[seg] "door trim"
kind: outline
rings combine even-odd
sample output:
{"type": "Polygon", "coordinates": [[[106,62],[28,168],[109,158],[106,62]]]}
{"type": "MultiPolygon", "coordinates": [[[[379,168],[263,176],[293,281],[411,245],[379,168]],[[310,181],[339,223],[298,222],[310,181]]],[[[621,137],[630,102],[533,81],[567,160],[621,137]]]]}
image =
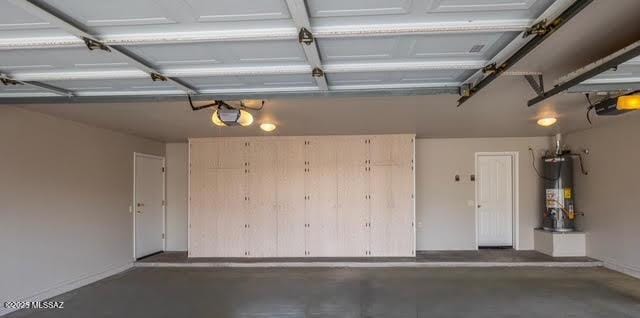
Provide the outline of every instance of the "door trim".
{"type": "Polygon", "coordinates": [[[166,251],[166,160],[165,157],[141,153],[135,152],[133,154],[133,177],[132,202],[130,206],[130,212],[132,215],[132,225],[133,241],[132,239],[133,252],[132,256],[134,261],[137,259],[136,254],[136,215],[135,211],[136,197],[136,159],[139,157],[143,157],[162,160],[162,166],[165,170],[163,173],[162,197],[165,204],[162,205],[162,231],[164,235],[162,239],[163,243],[163,247],[162,251],[166,251]]]}
{"type": "MultiPolygon", "coordinates": [[[[475,176],[478,177],[478,160],[480,156],[510,156],[512,161],[512,235],[513,247],[515,250],[519,250],[519,185],[519,152],[476,152],[474,157],[475,163],[475,176]]],[[[479,250],[478,209],[478,184],[477,179],[474,183],[475,195],[474,203],[475,217],[475,249],[479,250]]]]}

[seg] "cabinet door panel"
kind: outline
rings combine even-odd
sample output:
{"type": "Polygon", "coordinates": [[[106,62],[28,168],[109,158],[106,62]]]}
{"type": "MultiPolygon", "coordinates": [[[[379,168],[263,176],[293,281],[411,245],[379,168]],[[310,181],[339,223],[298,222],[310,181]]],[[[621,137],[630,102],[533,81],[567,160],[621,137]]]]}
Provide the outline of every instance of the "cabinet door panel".
{"type": "Polygon", "coordinates": [[[217,159],[217,143],[213,141],[211,142],[199,142],[190,144],[190,165],[189,169],[190,179],[189,208],[190,208],[189,229],[189,257],[203,257],[217,254],[217,249],[215,245],[218,241],[217,236],[217,217],[215,213],[217,212],[215,205],[217,201],[217,176],[214,168],[217,163],[214,159],[217,159]]]}
{"type": "Polygon", "coordinates": [[[337,217],[337,230],[339,247],[337,256],[365,256],[369,248],[369,229],[367,225],[369,221],[369,202],[367,198],[369,190],[369,174],[367,170],[368,147],[364,137],[339,137],[337,141],[338,150],[337,155],[338,160],[337,169],[338,184],[337,199],[338,206],[337,217]]]}
{"type": "Polygon", "coordinates": [[[218,167],[222,169],[244,169],[246,160],[246,153],[248,148],[247,143],[247,139],[241,138],[223,138],[218,141],[218,167]]]}
{"type": "Polygon", "coordinates": [[[248,230],[248,256],[257,257],[272,257],[277,255],[277,190],[276,186],[277,174],[277,151],[276,142],[272,139],[250,140],[248,163],[249,178],[248,189],[249,208],[247,216],[248,230]]]}
{"type": "Polygon", "coordinates": [[[216,203],[215,210],[217,218],[218,248],[218,252],[213,255],[224,257],[240,257],[245,256],[246,246],[246,231],[247,217],[246,219],[247,201],[245,199],[247,195],[245,186],[246,182],[246,174],[244,169],[218,169],[218,179],[216,192],[219,197],[216,203]]]}
{"type": "Polygon", "coordinates": [[[388,165],[384,166],[372,166],[370,173],[370,191],[371,195],[370,202],[370,216],[371,220],[370,237],[371,251],[373,256],[389,256],[391,252],[388,247],[388,239],[392,232],[391,226],[392,208],[392,194],[391,183],[392,167],[388,165]]]}
{"type": "Polygon", "coordinates": [[[404,166],[397,165],[392,167],[391,182],[392,193],[391,198],[391,223],[389,227],[389,232],[390,238],[387,243],[389,252],[391,256],[401,256],[414,255],[414,238],[415,234],[414,223],[413,184],[413,173],[411,166],[403,165],[404,166]]]}
{"type": "Polygon", "coordinates": [[[306,152],[309,169],[305,180],[308,197],[305,210],[308,227],[306,237],[306,248],[310,256],[330,256],[335,255],[338,247],[337,234],[337,186],[336,147],[330,138],[309,138],[310,144],[306,146],[306,152]]]}
{"type": "Polygon", "coordinates": [[[278,168],[277,185],[278,196],[277,239],[277,256],[282,257],[296,257],[305,255],[305,190],[304,186],[305,180],[305,173],[304,169],[306,168],[304,152],[304,138],[290,137],[282,139],[277,145],[278,168]]]}
{"type": "Polygon", "coordinates": [[[412,165],[414,157],[414,140],[415,136],[411,135],[395,135],[393,139],[393,146],[392,161],[394,165],[412,165]]]}
{"type": "Polygon", "coordinates": [[[371,165],[407,165],[412,163],[414,145],[413,147],[414,137],[411,135],[382,135],[378,136],[370,136],[370,143],[371,165]]]}
{"type": "Polygon", "coordinates": [[[190,164],[192,168],[212,169],[219,168],[219,150],[220,142],[216,140],[204,142],[195,142],[190,144],[190,164]]]}
{"type": "Polygon", "coordinates": [[[371,173],[371,244],[372,256],[409,256],[413,255],[414,230],[413,225],[414,213],[412,196],[413,192],[413,173],[410,166],[371,166],[371,173]]]}
{"type": "Polygon", "coordinates": [[[207,179],[205,173],[206,169],[193,167],[190,169],[190,173],[189,216],[189,257],[198,257],[205,256],[206,230],[205,224],[206,218],[205,218],[207,206],[206,201],[207,199],[206,184],[207,179]]]}
{"type": "Polygon", "coordinates": [[[372,165],[391,165],[393,161],[392,157],[393,149],[393,140],[392,136],[382,135],[380,136],[369,136],[370,144],[369,143],[370,151],[370,159],[372,165]]]}

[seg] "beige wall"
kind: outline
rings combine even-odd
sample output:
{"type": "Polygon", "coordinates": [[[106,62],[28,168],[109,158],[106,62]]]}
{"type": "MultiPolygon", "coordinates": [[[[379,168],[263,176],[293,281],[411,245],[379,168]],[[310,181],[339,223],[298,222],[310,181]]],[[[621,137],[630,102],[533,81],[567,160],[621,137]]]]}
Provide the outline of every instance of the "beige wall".
{"type": "Polygon", "coordinates": [[[188,162],[188,143],[168,143],[166,146],[166,159],[167,205],[166,209],[167,217],[167,243],[166,248],[170,251],[186,251],[188,246],[187,239],[187,218],[188,162]]]}
{"type": "Polygon", "coordinates": [[[576,170],[575,177],[576,209],[586,214],[580,223],[587,235],[587,252],[588,256],[602,260],[610,267],[633,275],[640,278],[640,167],[640,111],[622,116],[604,126],[567,135],[566,142],[574,151],[589,150],[589,155],[585,156],[585,163],[589,173],[586,177],[576,170]]]}
{"type": "Polygon", "coordinates": [[[52,290],[104,272],[123,267],[132,262],[132,216],[129,211],[132,195],[133,151],[159,155],[163,155],[163,143],[156,142],[60,119],[37,113],[9,107],[0,107],[0,241],[2,245],[0,260],[0,302],[18,300],[39,295],[51,294],[52,290]]]}
{"type": "Polygon", "coordinates": [[[519,248],[523,250],[533,249],[533,228],[540,226],[541,190],[540,181],[532,167],[528,148],[532,147],[538,156],[549,147],[550,137],[533,137],[529,138],[471,138],[449,139],[418,139],[416,146],[416,192],[417,250],[464,250],[475,249],[475,184],[468,179],[470,175],[475,173],[475,152],[519,152],[519,158],[519,248]],[[461,175],[461,182],[454,182],[454,175],[461,175]]]}

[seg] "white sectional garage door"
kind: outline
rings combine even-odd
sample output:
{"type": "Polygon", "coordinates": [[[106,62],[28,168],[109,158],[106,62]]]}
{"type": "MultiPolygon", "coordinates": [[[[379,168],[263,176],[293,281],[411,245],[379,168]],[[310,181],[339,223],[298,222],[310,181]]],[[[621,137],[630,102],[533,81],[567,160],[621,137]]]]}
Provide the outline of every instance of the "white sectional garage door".
{"type": "Polygon", "coordinates": [[[306,257],[361,256],[415,256],[414,201],[414,135],[386,135],[380,136],[278,137],[231,138],[199,138],[190,140],[189,257],[306,257]]]}
{"type": "MultiPolygon", "coordinates": [[[[496,61],[499,52],[541,17],[556,1],[548,0],[244,0],[227,1],[185,0],[6,0],[0,2],[0,72],[4,78],[19,81],[16,85],[0,85],[0,100],[38,98],[49,100],[89,99],[112,100],[146,96],[173,96],[182,100],[184,94],[234,97],[303,94],[367,93],[400,90],[415,94],[458,93],[458,88],[484,67],[496,61]],[[310,35],[308,42],[299,41],[303,29],[310,35]],[[89,48],[85,44],[86,38],[95,42],[89,48]]],[[[559,0],[564,7],[572,1],[559,0]]]]}

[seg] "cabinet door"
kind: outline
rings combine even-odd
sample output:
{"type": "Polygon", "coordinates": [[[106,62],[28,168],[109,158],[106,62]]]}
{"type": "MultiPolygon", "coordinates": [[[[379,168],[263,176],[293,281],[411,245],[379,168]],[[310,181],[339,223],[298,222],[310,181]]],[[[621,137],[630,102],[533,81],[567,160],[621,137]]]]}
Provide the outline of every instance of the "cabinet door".
{"type": "Polygon", "coordinates": [[[218,142],[218,168],[225,169],[244,169],[245,165],[249,141],[244,138],[221,138],[218,142]]]}
{"type": "Polygon", "coordinates": [[[219,152],[220,142],[217,140],[205,141],[207,142],[202,141],[190,143],[190,166],[193,168],[212,169],[219,168],[219,152]]]}
{"type": "Polygon", "coordinates": [[[247,215],[248,231],[248,243],[247,255],[253,257],[273,257],[277,256],[277,155],[277,149],[276,142],[272,139],[256,139],[250,141],[248,161],[248,197],[249,207],[247,215]]]}
{"type": "Polygon", "coordinates": [[[370,144],[371,165],[407,165],[413,163],[414,136],[410,135],[379,135],[377,136],[369,136],[370,144]]]}
{"type": "Polygon", "coordinates": [[[391,212],[389,228],[389,239],[387,242],[388,251],[390,256],[414,256],[414,251],[415,230],[414,225],[414,201],[413,184],[414,180],[412,167],[408,165],[393,165],[391,175],[391,212]]]}
{"type": "Polygon", "coordinates": [[[190,171],[189,218],[189,257],[201,257],[206,255],[204,245],[206,241],[205,235],[206,233],[206,228],[204,223],[206,220],[205,216],[206,214],[207,204],[206,182],[205,169],[197,167],[192,167],[190,171]]]}
{"type": "Polygon", "coordinates": [[[370,201],[371,207],[371,255],[376,256],[410,256],[414,254],[413,245],[414,240],[413,183],[413,173],[410,166],[388,166],[372,166],[370,174],[371,182],[371,197],[370,201]]]}
{"type": "Polygon", "coordinates": [[[213,158],[217,158],[217,142],[199,142],[190,144],[190,163],[189,172],[190,176],[189,211],[189,257],[203,257],[216,255],[217,251],[215,244],[217,243],[217,218],[216,214],[217,210],[215,206],[217,202],[217,176],[214,168],[217,163],[213,158]]]}
{"type": "Polygon", "coordinates": [[[369,249],[369,202],[367,198],[369,191],[369,176],[367,163],[368,157],[368,145],[365,137],[336,137],[336,144],[338,148],[337,157],[337,188],[337,223],[338,247],[337,256],[366,256],[369,249]]]}
{"type": "Polygon", "coordinates": [[[277,163],[278,167],[277,184],[278,209],[277,224],[277,256],[282,257],[296,257],[305,255],[305,189],[304,185],[305,181],[305,170],[307,166],[304,154],[305,146],[305,139],[296,137],[285,137],[277,143],[277,163]]]}
{"type": "Polygon", "coordinates": [[[306,150],[306,159],[309,163],[305,181],[307,192],[307,197],[305,210],[308,227],[306,233],[306,249],[309,256],[335,256],[338,249],[337,234],[337,151],[334,141],[330,138],[307,138],[309,144],[305,146],[306,150]]]}
{"type": "Polygon", "coordinates": [[[245,187],[247,174],[244,169],[218,169],[217,178],[217,188],[215,191],[218,197],[215,207],[215,213],[217,217],[217,253],[212,256],[229,257],[240,257],[245,256],[246,248],[246,236],[248,222],[246,217],[248,201],[247,200],[247,192],[245,187]]]}
{"type": "Polygon", "coordinates": [[[388,244],[389,237],[392,232],[391,226],[392,210],[392,193],[391,184],[392,166],[388,165],[377,165],[371,166],[370,175],[370,216],[371,220],[370,237],[371,252],[372,256],[391,256],[388,244]]]}

